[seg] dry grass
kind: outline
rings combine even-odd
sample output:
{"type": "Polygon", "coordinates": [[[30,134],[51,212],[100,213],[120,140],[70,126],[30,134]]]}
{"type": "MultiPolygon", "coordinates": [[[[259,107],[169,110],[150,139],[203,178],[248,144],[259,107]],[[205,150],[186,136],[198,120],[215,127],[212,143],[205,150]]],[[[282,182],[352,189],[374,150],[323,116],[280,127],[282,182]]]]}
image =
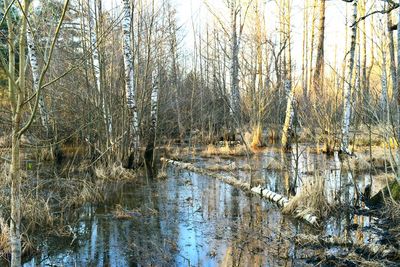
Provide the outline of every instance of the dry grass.
{"type": "Polygon", "coordinates": [[[208,145],[205,150],[202,151],[201,154],[203,157],[218,156],[245,156],[248,154],[252,154],[252,152],[247,150],[245,145],[237,145],[232,147],[230,146],[226,143],[223,147],[219,147],[212,145],[208,145]]]}
{"type": "Polygon", "coordinates": [[[132,211],[127,211],[119,204],[117,204],[114,211],[113,212],[113,216],[118,219],[124,220],[127,219],[131,219],[132,217],[132,211]]]}
{"type": "Polygon", "coordinates": [[[130,219],[140,217],[151,217],[157,215],[158,215],[158,211],[149,207],[136,209],[128,210],[122,207],[122,205],[118,204],[117,204],[114,211],[113,212],[114,217],[118,219],[130,219]]]}
{"type": "Polygon", "coordinates": [[[156,179],[160,180],[164,180],[168,178],[168,175],[166,171],[164,170],[160,170],[162,171],[159,171],[156,177],[156,179]]]}
{"type": "Polygon", "coordinates": [[[136,173],[135,173],[130,170],[123,168],[123,166],[119,163],[115,163],[112,165],[107,167],[102,165],[96,167],[95,169],[95,173],[96,177],[103,180],[104,181],[114,181],[129,180],[133,180],[137,178],[136,173]]]}
{"type": "Polygon", "coordinates": [[[209,170],[210,171],[232,171],[237,170],[237,166],[235,162],[233,162],[229,164],[215,164],[206,166],[205,169],[209,170]]]}
{"type": "Polygon", "coordinates": [[[10,242],[10,230],[8,225],[1,216],[0,218],[0,226],[1,230],[0,237],[0,255],[7,255],[11,253],[10,242]]]}
{"type": "Polygon", "coordinates": [[[264,144],[262,134],[262,130],[260,126],[257,127],[256,126],[253,132],[251,144],[251,147],[254,148],[262,147],[264,144]]]}
{"type": "Polygon", "coordinates": [[[45,147],[47,148],[42,148],[37,150],[36,153],[36,158],[40,161],[54,161],[55,159],[54,154],[51,148],[49,148],[45,147]]]}
{"type": "MultiPolygon", "coordinates": [[[[369,150],[362,153],[355,153],[355,157],[352,157],[345,161],[343,165],[343,169],[347,171],[368,171],[371,166],[372,170],[373,168],[382,169],[386,166],[389,169],[391,169],[391,162],[394,163],[391,155],[389,149],[378,147],[372,147],[372,158],[369,154],[369,150]]],[[[396,152],[392,150],[392,154],[396,152]]]]}
{"type": "Polygon", "coordinates": [[[289,214],[296,214],[297,217],[301,217],[308,214],[313,214],[322,219],[328,216],[328,215],[332,210],[332,206],[329,204],[324,192],[325,187],[324,186],[325,181],[322,176],[315,176],[304,183],[300,191],[297,195],[290,199],[288,205],[284,207],[283,212],[289,214]]]}

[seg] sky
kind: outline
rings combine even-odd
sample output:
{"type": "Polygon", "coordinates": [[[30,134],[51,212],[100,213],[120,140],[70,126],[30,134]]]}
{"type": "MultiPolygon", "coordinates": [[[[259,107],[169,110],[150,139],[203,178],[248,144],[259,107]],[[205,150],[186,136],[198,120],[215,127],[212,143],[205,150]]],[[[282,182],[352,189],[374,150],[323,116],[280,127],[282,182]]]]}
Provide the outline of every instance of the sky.
{"type": "MultiPolygon", "coordinates": [[[[326,2],[326,19],[325,42],[325,62],[330,65],[335,64],[335,48],[336,50],[336,62],[342,62],[346,52],[344,51],[345,45],[346,11],[346,7],[349,11],[350,17],[351,5],[341,0],[330,0],[326,2]]],[[[193,24],[200,28],[205,28],[206,23],[213,20],[213,15],[209,14],[207,6],[203,2],[207,0],[171,0],[173,5],[177,11],[177,21],[180,26],[183,26],[183,45],[188,51],[193,50],[193,43],[194,37],[193,24]]],[[[303,20],[304,0],[293,0],[291,25],[292,27],[292,55],[295,63],[295,67],[298,71],[301,66],[303,20]]],[[[269,33],[278,26],[276,22],[278,13],[276,2],[275,0],[260,0],[266,2],[264,13],[266,18],[265,25],[269,33]]],[[[221,17],[223,21],[229,21],[229,14],[223,0],[208,0],[209,5],[213,10],[214,13],[221,17]]],[[[117,7],[122,5],[122,0],[102,0],[106,9],[110,9],[112,6],[117,7]]],[[[366,23],[369,32],[369,18],[366,23]]]]}

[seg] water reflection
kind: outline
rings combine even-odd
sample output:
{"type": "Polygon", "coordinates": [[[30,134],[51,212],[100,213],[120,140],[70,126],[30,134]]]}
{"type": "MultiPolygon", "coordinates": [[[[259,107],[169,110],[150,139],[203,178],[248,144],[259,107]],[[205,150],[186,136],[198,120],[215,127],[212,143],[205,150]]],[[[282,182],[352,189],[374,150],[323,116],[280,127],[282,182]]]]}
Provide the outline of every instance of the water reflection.
{"type": "MultiPolygon", "coordinates": [[[[88,205],[77,214],[78,222],[72,226],[76,234],[76,239],[71,243],[71,238],[64,239],[48,237],[43,239],[42,253],[26,262],[23,266],[125,266],[146,265],[213,266],[217,265],[228,266],[241,266],[278,265],[302,261],[297,258],[289,238],[297,232],[295,224],[284,218],[275,206],[255,197],[245,196],[241,191],[213,179],[186,172],[176,173],[171,168],[169,172],[170,180],[143,185],[125,185],[113,200],[100,207],[88,205]],[[125,220],[116,219],[112,213],[116,204],[120,204],[123,208],[132,212],[132,218],[125,220]]],[[[311,230],[303,226],[304,231],[311,230]]]]}
{"type": "MultiPolygon", "coordinates": [[[[29,260],[23,266],[127,266],[146,265],[169,266],[173,265],[184,266],[290,266],[307,265],[306,259],[330,250],[299,247],[294,244],[293,237],[298,234],[321,234],[301,222],[282,215],[277,206],[253,196],[248,196],[239,190],[212,178],[170,168],[168,172],[168,179],[164,181],[157,181],[142,185],[136,184],[120,185],[112,189],[107,204],[100,206],[88,205],[71,215],[71,227],[76,234],[76,238],[35,237],[42,242],[41,254],[29,260]],[[131,214],[131,218],[122,220],[113,216],[116,205],[120,205],[131,214]]],[[[353,203],[355,198],[354,181],[360,189],[370,180],[368,175],[358,175],[355,180],[350,172],[343,172],[337,155],[331,158],[311,153],[308,147],[299,147],[299,153],[279,154],[274,151],[266,151],[255,156],[252,161],[253,175],[269,189],[279,193],[289,195],[292,188],[297,193],[303,183],[317,172],[325,178],[326,197],[331,200],[339,200],[345,203],[353,203]],[[267,162],[275,157],[284,161],[286,167],[283,171],[266,169],[267,162]]],[[[370,229],[374,219],[369,217],[354,215],[345,211],[340,217],[330,219],[322,231],[322,235],[343,236],[359,242],[369,242],[378,238],[379,232],[370,229]]],[[[229,160],[219,160],[218,164],[230,164],[234,162],[239,167],[249,163],[243,157],[229,160]]],[[[237,170],[236,175],[245,180],[250,180],[247,170],[237,170]]],[[[215,160],[196,158],[199,165],[215,164],[215,160]]]]}

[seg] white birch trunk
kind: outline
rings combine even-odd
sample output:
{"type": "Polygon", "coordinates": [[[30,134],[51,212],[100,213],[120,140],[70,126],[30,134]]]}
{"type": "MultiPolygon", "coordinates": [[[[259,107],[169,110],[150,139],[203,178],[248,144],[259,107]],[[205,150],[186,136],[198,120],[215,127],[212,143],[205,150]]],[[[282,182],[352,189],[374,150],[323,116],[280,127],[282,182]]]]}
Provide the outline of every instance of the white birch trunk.
{"type": "Polygon", "coordinates": [[[95,80],[96,90],[98,94],[98,101],[100,105],[102,110],[102,114],[104,122],[108,136],[111,136],[112,128],[111,120],[108,118],[108,114],[105,103],[105,97],[102,84],[101,77],[100,55],[97,41],[98,25],[97,21],[97,17],[100,16],[101,10],[98,6],[102,4],[100,0],[97,5],[95,0],[89,0],[88,4],[89,26],[89,31],[90,39],[92,50],[92,60],[94,76],[95,80]]]}
{"type": "MultiPolygon", "coordinates": [[[[164,158],[161,158],[161,161],[169,164],[179,169],[183,169],[209,176],[222,181],[237,188],[244,190],[242,191],[253,193],[274,203],[281,208],[285,208],[289,204],[289,200],[284,196],[269,190],[258,185],[257,187],[253,187],[248,183],[230,175],[223,175],[219,173],[211,172],[205,169],[197,167],[190,163],[176,161],[164,158]]],[[[303,212],[299,210],[295,215],[301,218],[309,223],[314,226],[319,226],[318,218],[313,214],[309,212],[303,212]]]]}
{"type": "Polygon", "coordinates": [[[342,139],[340,151],[345,153],[350,154],[349,145],[349,134],[351,115],[351,95],[352,83],[354,64],[355,50],[356,42],[357,26],[356,22],[357,18],[357,0],[353,1],[353,14],[351,22],[352,27],[350,51],[348,71],[346,82],[344,86],[344,102],[343,106],[344,112],[343,111],[342,130],[342,139]]]}
{"type": "Polygon", "coordinates": [[[151,97],[151,126],[153,133],[153,135],[155,135],[157,127],[158,118],[157,114],[158,116],[158,82],[154,80],[156,79],[153,76],[153,85],[151,97]]]}
{"type": "Polygon", "coordinates": [[[382,118],[386,124],[386,122],[389,122],[385,119],[387,119],[388,111],[388,95],[387,80],[386,61],[386,50],[385,52],[386,47],[384,46],[382,46],[382,66],[381,83],[382,89],[381,100],[382,118]]]}
{"type": "Polygon", "coordinates": [[[287,105],[286,109],[285,120],[282,132],[282,138],[281,142],[282,148],[287,149],[290,145],[289,137],[290,137],[292,129],[294,114],[293,104],[294,104],[294,91],[291,85],[291,81],[289,80],[285,80],[284,83],[285,90],[287,97],[287,105]]]}
{"type": "Polygon", "coordinates": [[[131,12],[129,0],[123,0],[123,18],[122,22],[123,36],[124,66],[125,72],[125,86],[127,102],[128,109],[130,110],[131,124],[131,129],[133,136],[133,147],[135,155],[135,161],[139,160],[138,159],[139,139],[139,133],[137,109],[135,97],[134,78],[134,69],[132,53],[131,42],[131,27],[132,23],[131,18],[131,12]]]}
{"type": "MultiPolygon", "coordinates": [[[[39,86],[40,81],[39,80],[40,78],[39,67],[36,48],[34,43],[34,39],[30,27],[27,27],[26,37],[27,39],[28,53],[30,61],[31,69],[33,80],[33,90],[37,93],[39,86]]],[[[49,118],[45,103],[43,96],[44,95],[40,95],[39,98],[39,102],[38,104],[40,117],[42,125],[45,129],[47,134],[49,134],[49,128],[50,130],[49,122],[49,118]]]]}

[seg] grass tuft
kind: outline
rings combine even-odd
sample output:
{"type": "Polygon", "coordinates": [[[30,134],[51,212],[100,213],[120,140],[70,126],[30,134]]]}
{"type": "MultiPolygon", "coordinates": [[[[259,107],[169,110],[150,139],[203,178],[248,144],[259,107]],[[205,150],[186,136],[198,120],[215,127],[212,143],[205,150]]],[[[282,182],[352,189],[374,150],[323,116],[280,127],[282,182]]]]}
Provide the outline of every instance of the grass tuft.
{"type": "Polygon", "coordinates": [[[237,145],[232,147],[230,146],[226,143],[223,147],[219,147],[212,145],[208,145],[205,150],[202,151],[201,155],[205,157],[216,156],[245,156],[248,154],[246,153],[252,154],[252,152],[247,150],[245,145],[237,145]]]}
{"type": "Polygon", "coordinates": [[[301,217],[308,214],[313,214],[322,219],[327,217],[332,211],[333,207],[329,204],[324,191],[324,184],[325,182],[322,176],[316,176],[311,179],[305,182],[297,195],[290,199],[288,204],[283,210],[284,213],[289,214],[296,214],[297,217],[301,217]]]}
{"type": "Polygon", "coordinates": [[[95,168],[95,174],[98,178],[103,180],[104,181],[113,181],[130,180],[134,180],[137,178],[136,173],[135,173],[128,169],[123,168],[123,166],[119,163],[114,163],[114,164],[110,166],[106,166],[100,165],[95,168]]]}

